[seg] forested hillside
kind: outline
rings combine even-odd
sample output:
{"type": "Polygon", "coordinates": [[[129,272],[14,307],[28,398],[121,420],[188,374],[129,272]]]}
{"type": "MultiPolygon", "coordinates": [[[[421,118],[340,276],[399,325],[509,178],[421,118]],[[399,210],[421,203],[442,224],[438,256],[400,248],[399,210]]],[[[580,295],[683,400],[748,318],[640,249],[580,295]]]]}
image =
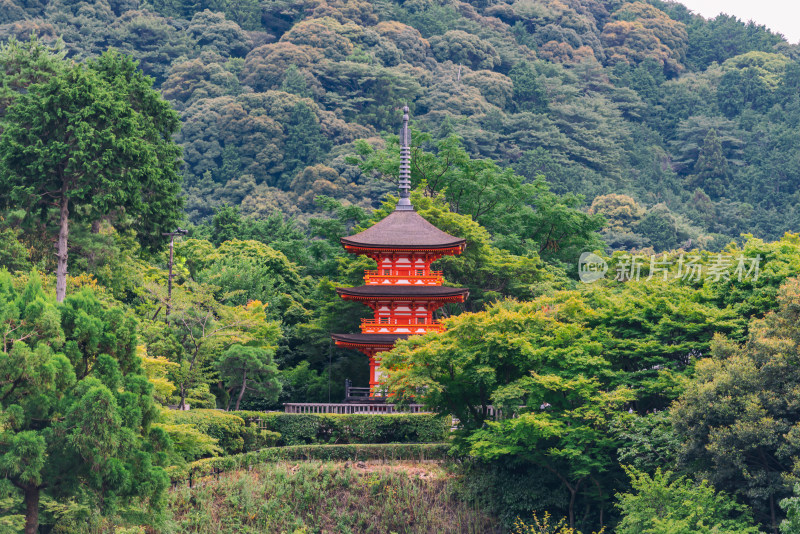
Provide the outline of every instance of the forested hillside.
{"type": "Polygon", "coordinates": [[[325,532],[357,532],[377,513],[385,530],[498,528],[513,532],[719,533],[800,533],[800,192],[800,49],[764,28],[725,16],[705,21],[677,3],[580,0],[522,0],[502,2],[443,0],[209,0],[207,4],[177,0],[0,0],[0,527],[35,532],[193,532],[224,527],[236,532],[282,524],[325,532]],[[467,243],[463,254],[437,260],[447,285],[469,288],[469,299],[435,312],[448,330],[401,341],[381,361],[393,401],[422,403],[433,413],[377,416],[267,413],[287,402],[340,402],[346,378],[366,386],[368,367],[364,354],[332,345],[331,332],[357,332],[367,307],[338,298],[337,287],[360,285],[374,261],[344,252],[340,239],[378,223],[394,209],[400,152],[397,133],[404,103],[412,116],[412,201],[419,216],[467,243]],[[447,464],[428,481],[376,474],[326,462],[423,460],[447,464]],[[603,279],[587,282],[575,265],[588,252],[603,279]]]}
{"type": "MultiPolygon", "coordinates": [[[[136,58],[174,108],[180,111],[187,213],[195,224],[208,219],[222,204],[241,206],[242,214],[263,217],[278,213],[306,221],[322,209],[313,200],[318,194],[365,207],[374,207],[391,185],[378,181],[346,160],[358,138],[378,147],[398,126],[398,108],[409,104],[415,128],[431,135],[423,147],[455,134],[472,157],[489,158],[532,181],[541,172],[555,193],[579,193],[588,207],[598,195],[627,194],[631,219],[606,230],[606,242],[615,247],[669,249],[689,239],[715,248],[744,232],[771,239],[798,225],[800,106],[800,49],[761,27],[726,16],[706,21],[677,3],[579,0],[456,1],[218,0],[197,3],[179,0],[43,1],[5,0],[0,7],[0,39],[37,35],[46,43],[62,37],[69,56],[82,61],[113,47],[136,58]]],[[[605,214],[619,211],[619,200],[601,199],[594,209],[605,214]]]]}

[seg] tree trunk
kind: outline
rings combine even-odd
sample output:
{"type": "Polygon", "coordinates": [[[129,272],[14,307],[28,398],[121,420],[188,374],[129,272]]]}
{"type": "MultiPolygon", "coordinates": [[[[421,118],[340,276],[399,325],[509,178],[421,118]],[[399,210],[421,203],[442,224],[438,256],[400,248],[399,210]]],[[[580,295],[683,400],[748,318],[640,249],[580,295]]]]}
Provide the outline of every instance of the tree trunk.
{"type": "Polygon", "coordinates": [[[774,496],[772,493],[770,496],[770,511],[771,517],[772,529],[775,534],[778,534],[779,530],[776,515],[774,496]]]}
{"type": "Polygon", "coordinates": [[[181,382],[180,387],[180,398],[179,409],[181,410],[185,410],[185,405],[186,391],[185,382],[181,382]]]}
{"type": "Polygon", "coordinates": [[[25,534],[37,534],[38,530],[38,523],[39,503],[40,491],[38,487],[26,487],[24,491],[24,498],[26,509],[25,534]]]}
{"type": "Polygon", "coordinates": [[[570,487],[570,499],[568,511],[570,529],[574,529],[575,524],[574,517],[574,508],[575,500],[577,492],[577,486],[573,491],[570,487]]]}
{"type": "Polygon", "coordinates": [[[244,395],[246,388],[246,374],[247,372],[245,368],[243,371],[243,376],[242,387],[239,394],[236,402],[235,409],[237,412],[239,409],[240,403],[244,395]]]}
{"type": "Polygon", "coordinates": [[[66,292],[67,263],[68,247],[67,248],[69,229],[68,224],[69,210],[68,206],[67,185],[65,179],[62,183],[62,187],[60,205],[60,229],[58,238],[57,249],[56,294],[56,298],[59,303],[63,302],[66,292]]]}

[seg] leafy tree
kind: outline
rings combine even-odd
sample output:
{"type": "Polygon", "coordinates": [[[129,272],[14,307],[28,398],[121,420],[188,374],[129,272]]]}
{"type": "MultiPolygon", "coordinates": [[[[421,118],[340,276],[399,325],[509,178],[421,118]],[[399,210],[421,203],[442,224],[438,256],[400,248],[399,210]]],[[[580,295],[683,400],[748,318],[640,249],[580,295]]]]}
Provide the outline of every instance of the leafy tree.
{"type": "Polygon", "coordinates": [[[718,107],[727,118],[732,118],[738,115],[747,107],[758,110],[764,110],[770,103],[770,90],[756,69],[748,67],[741,70],[730,70],[724,74],[720,82],[717,94],[718,107]]]}
{"type": "Polygon", "coordinates": [[[14,37],[0,47],[0,68],[4,74],[0,88],[0,119],[5,115],[8,107],[19,94],[26,91],[30,85],[43,82],[62,71],[65,64],[63,60],[64,55],[63,44],[49,46],[35,37],[25,41],[18,41],[14,37]]]}
{"type": "Polygon", "coordinates": [[[302,97],[310,97],[311,95],[308,85],[304,76],[296,65],[290,65],[285,74],[281,84],[281,90],[302,97]]]}
{"type": "Polygon", "coordinates": [[[195,13],[187,29],[190,36],[197,41],[197,45],[204,48],[212,48],[223,57],[234,56],[245,56],[248,50],[248,36],[234,21],[226,20],[224,13],[215,13],[209,10],[204,11],[195,13]]]}
{"type": "Polygon", "coordinates": [[[449,60],[458,65],[465,65],[476,70],[481,69],[490,70],[501,63],[500,57],[492,45],[478,36],[461,30],[451,30],[439,36],[435,36],[429,39],[433,53],[439,61],[449,60]]]}
{"type": "Polygon", "coordinates": [[[698,362],[696,376],[673,409],[673,419],[677,432],[687,442],[681,454],[684,465],[708,478],[717,488],[727,491],[752,505],[758,519],[776,533],[780,522],[778,502],[790,493],[791,484],[797,475],[792,470],[799,443],[796,434],[797,418],[793,391],[797,388],[797,345],[800,338],[797,327],[797,311],[800,301],[800,281],[791,278],[782,287],[778,296],[779,309],[751,322],[749,339],[743,347],[719,337],[712,347],[712,358],[698,362]]]}
{"type": "Polygon", "coordinates": [[[63,302],[66,292],[69,223],[110,219],[125,227],[134,228],[142,244],[153,245],[162,241],[152,234],[172,228],[178,218],[180,208],[178,168],[180,151],[170,138],[178,126],[178,117],[151,87],[152,82],[140,73],[131,59],[115,53],[109,53],[86,65],[75,65],[41,83],[30,86],[27,94],[19,95],[8,109],[0,142],[0,180],[10,193],[9,200],[28,210],[31,216],[47,217],[56,209],[59,223],[57,254],[57,301],[63,302]]]}
{"type": "Polygon", "coordinates": [[[627,468],[634,493],[616,494],[619,501],[618,506],[622,512],[622,519],[615,531],[621,534],[651,533],[656,534],[683,534],[724,532],[734,534],[757,534],[760,530],[754,525],[748,509],[723,492],[718,493],[705,479],[698,485],[684,477],[675,477],[671,471],[656,470],[653,476],[632,468],[627,468]]]}
{"type": "Polygon", "coordinates": [[[238,411],[243,398],[248,390],[256,393],[269,404],[274,403],[277,399],[280,392],[280,384],[277,380],[278,369],[273,360],[274,349],[259,347],[251,347],[240,345],[233,345],[226,350],[217,364],[217,368],[229,392],[239,389],[233,409],[238,411]]]}
{"type": "Polygon", "coordinates": [[[800,485],[795,484],[794,489],[793,496],[781,500],[779,504],[782,510],[786,512],[787,517],[781,522],[780,529],[783,534],[795,534],[800,532],[800,499],[797,498],[800,493],[800,485]]]}
{"type": "Polygon", "coordinates": [[[726,60],[732,57],[752,50],[769,51],[781,40],[779,36],[769,31],[765,26],[756,24],[752,21],[745,23],[734,16],[722,13],[710,20],[696,19],[688,27],[689,41],[688,45],[687,64],[696,69],[704,69],[714,62],[721,64],[726,60]]]}
{"type": "Polygon", "coordinates": [[[644,216],[635,227],[636,232],[647,238],[656,251],[662,251],[671,250],[678,247],[682,240],[685,241],[688,236],[684,232],[680,230],[676,218],[669,209],[663,204],[659,204],[646,211],[644,216]]]}
{"type": "Polygon", "coordinates": [[[237,94],[242,90],[233,68],[232,61],[227,61],[220,55],[210,52],[203,52],[200,57],[182,62],[178,61],[174,62],[169,71],[165,74],[166,78],[160,88],[163,95],[179,110],[189,106],[197,100],[237,94]]]}
{"type": "MultiPolygon", "coordinates": [[[[426,195],[447,203],[449,209],[456,213],[469,216],[494,234],[497,244],[518,255],[537,255],[557,263],[575,261],[582,250],[598,248],[602,244],[595,232],[601,228],[602,217],[588,215],[577,209],[582,202],[581,197],[570,195],[559,196],[551,193],[545,180],[540,175],[528,184],[510,168],[503,169],[492,160],[472,158],[464,148],[460,138],[452,136],[438,142],[435,152],[426,152],[420,145],[430,140],[428,136],[415,134],[412,158],[412,184],[421,187],[426,195]]],[[[389,180],[396,180],[399,164],[399,146],[394,137],[386,150],[376,151],[363,141],[357,145],[363,160],[360,166],[364,172],[374,172],[389,180]]]]}
{"type": "Polygon", "coordinates": [[[673,428],[669,410],[657,410],[641,416],[635,413],[632,417],[621,418],[614,421],[613,428],[621,444],[618,450],[618,460],[621,465],[627,465],[640,472],[651,473],[664,466],[676,464],[681,442],[673,428]]]}
{"type": "Polygon", "coordinates": [[[1,398],[4,422],[0,440],[0,471],[23,494],[25,506],[25,533],[38,533],[40,502],[43,494],[63,500],[74,499],[102,512],[133,511],[136,499],[157,512],[168,481],[159,452],[169,443],[157,432],[151,430],[151,423],[156,415],[151,386],[143,372],[136,351],[136,323],[118,307],[106,307],[92,292],[85,290],[72,295],[59,305],[43,293],[38,276],[32,275],[20,291],[15,290],[12,278],[5,272],[0,272],[0,325],[3,333],[3,345],[0,354],[1,398]]]}
{"type": "Polygon", "coordinates": [[[163,357],[178,365],[168,370],[168,377],[176,385],[179,405],[182,409],[192,395],[204,402],[214,399],[208,388],[215,375],[213,365],[227,348],[234,344],[248,344],[270,338],[274,328],[274,323],[267,321],[264,304],[258,301],[252,301],[243,306],[229,306],[221,303],[214,298],[213,288],[188,281],[173,287],[171,306],[172,311],[165,322],[154,320],[167,303],[167,295],[164,286],[147,281],[145,287],[147,304],[144,309],[150,320],[142,325],[142,336],[149,354],[155,357],[163,357]],[[196,388],[205,388],[204,392],[196,388]]]}

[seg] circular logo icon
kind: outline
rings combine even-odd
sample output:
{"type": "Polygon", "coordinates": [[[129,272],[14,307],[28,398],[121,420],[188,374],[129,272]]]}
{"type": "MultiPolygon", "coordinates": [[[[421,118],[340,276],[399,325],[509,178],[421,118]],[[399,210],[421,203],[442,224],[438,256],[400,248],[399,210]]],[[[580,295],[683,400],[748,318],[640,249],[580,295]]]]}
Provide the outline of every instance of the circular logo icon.
{"type": "Polygon", "coordinates": [[[580,255],[578,266],[578,272],[580,280],[585,283],[592,283],[604,277],[608,269],[606,261],[598,255],[591,252],[585,252],[580,255]]]}

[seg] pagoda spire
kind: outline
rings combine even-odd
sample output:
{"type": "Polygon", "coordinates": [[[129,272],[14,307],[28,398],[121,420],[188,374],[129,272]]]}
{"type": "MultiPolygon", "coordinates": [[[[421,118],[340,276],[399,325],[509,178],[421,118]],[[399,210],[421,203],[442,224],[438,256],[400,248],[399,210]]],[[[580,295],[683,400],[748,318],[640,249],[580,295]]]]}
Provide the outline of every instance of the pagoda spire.
{"type": "Polygon", "coordinates": [[[414,208],[410,201],[411,177],[411,161],[410,134],[408,126],[409,118],[409,109],[407,105],[403,107],[403,126],[400,135],[400,157],[399,180],[399,188],[400,198],[395,209],[397,211],[413,211],[414,208]]]}

